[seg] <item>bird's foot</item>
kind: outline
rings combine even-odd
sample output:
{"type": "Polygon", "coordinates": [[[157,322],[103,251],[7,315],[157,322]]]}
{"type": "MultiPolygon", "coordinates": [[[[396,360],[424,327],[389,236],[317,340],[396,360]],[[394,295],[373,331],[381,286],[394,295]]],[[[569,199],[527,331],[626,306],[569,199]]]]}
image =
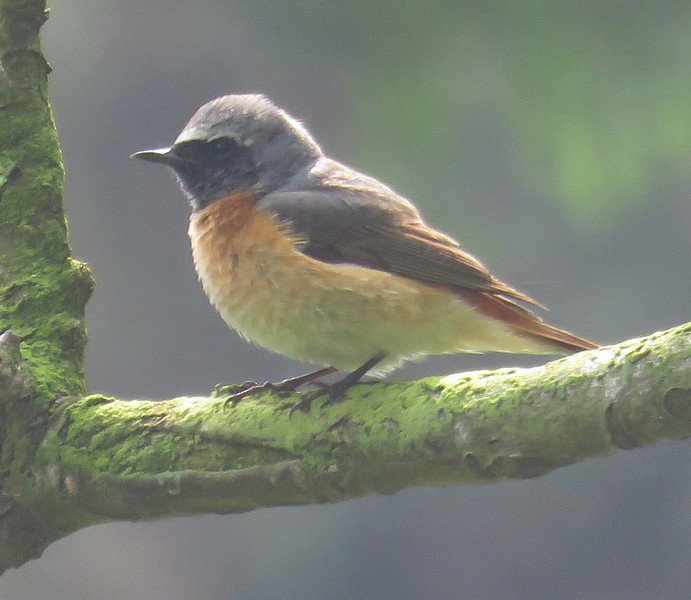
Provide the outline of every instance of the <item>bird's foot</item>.
{"type": "Polygon", "coordinates": [[[309,382],[315,385],[319,388],[309,393],[294,405],[290,409],[289,415],[292,416],[295,411],[309,412],[313,401],[324,396],[328,396],[327,400],[322,404],[322,408],[345,400],[345,392],[352,387],[358,384],[360,380],[367,372],[384,358],[384,355],[376,355],[354,371],[346,375],[341,379],[331,384],[315,381],[309,382]]]}
{"type": "Polygon", "coordinates": [[[233,407],[237,405],[244,398],[264,392],[275,391],[277,384],[268,381],[261,384],[249,381],[234,387],[239,390],[233,393],[226,398],[224,402],[224,408],[233,407]]]}
{"type": "Polygon", "coordinates": [[[224,408],[236,406],[241,400],[254,395],[267,392],[288,393],[292,393],[299,387],[307,383],[311,383],[320,378],[335,372],[337,369],[331,367],[327,367],[322,369],[300,376],[274,383],[268,381],[262,384],[250,381],[241,384],[233,387],[233,392],[224,400],[224,408]]]}

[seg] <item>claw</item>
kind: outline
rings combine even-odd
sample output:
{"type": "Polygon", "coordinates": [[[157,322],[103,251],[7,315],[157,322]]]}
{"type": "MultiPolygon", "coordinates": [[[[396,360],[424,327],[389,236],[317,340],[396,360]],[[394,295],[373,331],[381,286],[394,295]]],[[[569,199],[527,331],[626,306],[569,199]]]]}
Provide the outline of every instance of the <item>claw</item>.
{"type": "Polygon", "coordinates": [[[225,400],[223,406],[226,410],[229,406],[234,407],[242,400],[247,397],[263,392],[274,391],[277,385],[270,382],[266,382],[262,384],[258,384],[254,382],[245,382],[239,386],[241,390],[232,394],[227,398],[225,400]]]}

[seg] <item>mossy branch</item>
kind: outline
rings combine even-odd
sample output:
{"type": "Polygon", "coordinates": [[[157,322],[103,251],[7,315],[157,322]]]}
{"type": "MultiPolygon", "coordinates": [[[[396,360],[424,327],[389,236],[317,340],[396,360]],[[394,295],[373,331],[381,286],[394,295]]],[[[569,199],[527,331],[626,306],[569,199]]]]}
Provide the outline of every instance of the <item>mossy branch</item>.
{"type": "Polygon", "coordinates": [[[56,455],[50,471],[59,472],[66,492],[78,507],[98,517],[135,519],[210,512],[237,512],[268,506],[333,502],[372,493],[390,493],[410,486],[431,485],[443,486],[537,476],[574,462],[668,439],[683,439],[691,436],[691,323],[665,332],[559,360],[537,368],[476,372],[409,382],[359,385],[342,404],[291,415],[289,409],[300,397],[270,394],[245,400],[234,408],[224,409],[224,397],[186,397],[163,401],[125,401],[92,395],[64,407],[50,434],[56,445],[56,455]]]}
{"type": "Polygon", "coordinates": [[[0,223],[0,332],[9,329],[22,339],[21,352],[27,363],[25,370],[31,369],[36,383],[35,389],[44,403],[64,394],[84,393],[84,379],[82,370],[85,335],[83,321],[84,307],[92,289],[93,282],[86,266],[71,259],[63,206],[63,167],[56,129],[48,102],[47,78],[50,68],[40,51],[38,31],[47,17],[45,2],[34,0],[3,0],[0,4],[0,205],[2,212],[0,223]]]}
{"type": "MultiPolygon", "coordinates": [[[[48,101],[47,78],[50,68],[40,50],[39,29],[48,17],[44,0],[0,0],[0,213],[0,408],[0,570],[19,564],[40,551],[47,541],[60,536],[68,509],[59,514],[54,492],[37,479],[40,449],[48,427],[48,407],[59,398],[84,394],[83,357],[85,338],[83,314],[93,283],[87,267],[71,258],[62,203],[63,171],[57,133],[48,101]]],[[[68,518],[71,529],[76,518],[68,518]]]]}

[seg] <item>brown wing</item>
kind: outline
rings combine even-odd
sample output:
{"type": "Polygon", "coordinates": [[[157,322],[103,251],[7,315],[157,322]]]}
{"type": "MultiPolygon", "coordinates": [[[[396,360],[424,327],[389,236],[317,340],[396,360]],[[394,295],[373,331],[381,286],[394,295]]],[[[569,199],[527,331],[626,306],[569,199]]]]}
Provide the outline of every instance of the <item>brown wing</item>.
{"type": "Polygon", "coordinates": [[[374,235],[367,242],[370,248],[374,247],[378,255],[384,259],[390,272],[427,283],[440,285],[461,291],[466,289],[487,291],[542,307],[537,301],[496,278],[471,254],[461,249],[456,241],[419,221],[392,230],[383,228],[373,231],[374,235]]]}

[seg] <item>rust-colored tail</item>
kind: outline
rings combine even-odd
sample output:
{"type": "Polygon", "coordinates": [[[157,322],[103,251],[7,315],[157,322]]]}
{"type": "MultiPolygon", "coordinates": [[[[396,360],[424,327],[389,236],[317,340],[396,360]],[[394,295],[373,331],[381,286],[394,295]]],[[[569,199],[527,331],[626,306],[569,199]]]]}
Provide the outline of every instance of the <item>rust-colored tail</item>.
{"type": "Polygon", "coordinates": [[[568,332],[546,324],[535,314],[507,298],[488,292],[468,291],[458,292],[462,299],[487,316],[504,322],[511,326],[519,334],[527,338],[552,346],[558,351],[565,353],[572,353],[597,348],[597,344],[576,336],[568,332]]]}

